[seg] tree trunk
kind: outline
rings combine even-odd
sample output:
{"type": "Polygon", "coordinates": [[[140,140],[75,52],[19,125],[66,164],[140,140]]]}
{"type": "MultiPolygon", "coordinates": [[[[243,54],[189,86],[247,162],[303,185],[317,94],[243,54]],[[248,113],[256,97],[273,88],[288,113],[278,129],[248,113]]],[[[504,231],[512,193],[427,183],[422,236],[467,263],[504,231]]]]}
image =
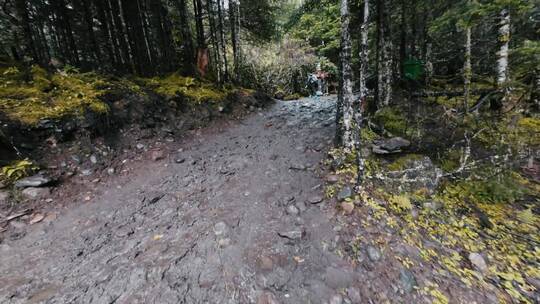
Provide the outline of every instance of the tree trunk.
{"type": "MultiPolygon", "coordinates": [[[[424,50],[423,54],[425,66],[425,85],[428,86],[430,85],[434,73],[432,60],[433,44],[432,38],[429,32],[429,25],[432,21],[433,17],[433,12],[429,8],[427,11],[427,16],[424,25],[424,50]]],[[[434,1],[429,0],[428,5],[432,5],[434,1]]]]}
{"type": "Polygon", "coordinates": [[[467,114],[469,111],[470,94],[471,86],[472,71],[471,58],[471,40],[472,30],[470,25],[467,25],[465,32],[465,43],[464,66],[463,70],[464,84],[464,112],[467,114]]]}
{"type": "Polygon", "coordinates": [[[28,12],[27,4],[25,0],[15,0],[15,7],[16,13],[20,19],[19,23],[23,31],[23,37],[25,42],[25,46],[27,50],[32,58],[32,60],[39,64],[42,64],[41,59],[38,54],[35,44],[30,24],[30,20],[28,12]]]}
{"type": "Polygon", "coordinates": [[[380,0],[378,3],[378,20],[377,24],[378,28],[377,45],[377,89],[376,93],[377,109],[381,109],[390,104],[392,93],[392,45],[390,28],[388,23],[389,21],[388,12],[390,0],[380,0]]]}
{"type": "Polygon", "coordinates": [[[130,0],[121,0],[124,18],[126,24],[127,32],[129,39],[128,41],[133,54],[137,75],[147,76],[151,74],[150,69],[150,58],[148,57],[148,53],[145,35],[139,9],[138,1],[130,0]]]}
{"type": "Polygon", "coordinates": [[[118,55],[116,51],[118,50],[118,45],[116,45],[114,39],[112,39],[112,34],[110,29],[110,25],[104,7],[104,0],[94,0],[94,4],[96,8],[97,14],[97,18],[100,25],[101,35],[104,41],[105,51],[110,62],[112,66],[116,69],[120,69],[119,64],[119,60],[118,55]]]}
{"type": "Polygon", "coordinates": [[[122,16],[123,16],[121,9],[119,0],[107,0],[110,8],[110,15],[109,17],[112,22],[114,30],[113,38],[117,41],[121,51],[120,53],[122,64],[123,62],[124,67],[123,71],[128,71],[135,72],[135,68],[133,60],[133,50],[130,51],[127,33],[126,35],[125,23],[122,16]]]}
{"type": "Polygon", "coordinates": [[[400,41],[399,60],[400,58],[399,67],[399,76],[400,78],[404,78],[404,65],[407,58],[407,24],[406,19],[407,7],[406,5],[407,1],[405,0],[401,0],[401,18],[400,41]]]}
{"type": "Polygon", "coordinates": [[[225,30],[224,27],[224,15],[222,12],[222,0],[217,0],[218,8],[219,31],[219,37],[221,49],[222,57],[223,60],[221,64],[222,64],[222,70],[224,71],[223,78],[224,82],[227,82],[229,79],[228,64],[226,48],[225,30]]]}
{"type": "MultiPolygon", "coordinates": [[[[498,58],[497,65],[497,83],[498,87],[502,89],[506,84],[508,80],[508,64],[510,33],[510,15],[508,9],[504,8],[500,13],[500,17],[499,30],[498,29],[499,36],[498,40],[499,44],[499,50],[497,54],[498,58]]],[[[505,88],[505,96],[507,92],[505,88]]]]}
{"type": "Polygon", "coordinates": [[[94,58],[94,62],[97,62],[100,66],[102,65],[100,49],[93,29],[93,18],[90,6],[89,0],[82,0],[82,6],[84,18],[86,25],[86,29],[92,50],[91,52],[94,58]]]}
{"type": "Polygon", "coordinates": [[[231,39],[233,54],[234,76],[236,83],[240,83],[241,79],[240,70],[240,58],[241,54],[240,45],[240,13],[239,9],[240,7],[236,0],[231,0],[230,3],[229,11],[231,26],[231,39]]]}
{"type": "Polygon", "coordinates": [[[358,192],[361,188],[363,181],[365,164],[365,160],[362,153],[362,141],[361,130],[363,126],[363,113],[366,106],[368,94],[367,83],[367,79],[369,59],[369,46],[368,42],[369,32],[369,0],[364,0],[363,17],[360,32],[360,40],[361,40],[359,57],[360,59],[359,88],[360,94],[360,98],[355,101],[353,106],[354,110],[354,117],[356,129],[355,130],[355,145],[357,163],[358,169],[356,187],[358,192]]]}
{"type": "Polygon", "coordinates": [[[353,124],[354,114],[352,102],[353,102],[353,86],[352,82],[351,53],[352,44],[350,34],[350,23],[349,0],[341,0],[341,6],[340,10],[341,14],[341,73],[342,82],[340,98],[343,116],[342,145],[345,150],[352,151],[354,147],[353,130],[353,124]]]}
{"type": "Polygon", "coordinates": [[[176,4],[180,19],[180,31],[182,42],[182,56],[184,63],[183,67],[187,75],[195,75],[196,71],[194,62],[195,58],[195,52],[193,44],[193,40],[192,35],[189,24],[189,17],[188,17],[186,0],[177,0],[173,2],[176,4]]]}

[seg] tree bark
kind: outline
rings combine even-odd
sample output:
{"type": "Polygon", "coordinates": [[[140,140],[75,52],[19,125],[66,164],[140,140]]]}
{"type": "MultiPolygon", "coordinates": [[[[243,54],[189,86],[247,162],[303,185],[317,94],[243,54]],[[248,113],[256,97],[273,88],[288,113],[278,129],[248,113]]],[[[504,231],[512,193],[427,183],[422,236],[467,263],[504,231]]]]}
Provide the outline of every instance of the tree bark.
{"type": "Polygon", "coordinates": [[[234,79],[236,83],[240,83],[241,79],[240,70],[240,59],[241,55],[240,44],[240,9],[239,11],[240,6],[236,0],[231,0],[230,3],[229,11],[231,26],[231,39],[233,54],[234,75],[234,79]]]}
{"type": "Polygon", "coordinates": [[[192,35],[189,24],[189,17],[188,17],[186,0],[175,0],[174,2],[177,7],[179,13],[180,21],[180,32],[182,41],[181,44],[182,44],[181,51],[182,49],[183,66],[186,74],[191,75],[195,75],[196,73],[194,61],[195,59],[195,52],[193,44],[193,40],[192,35]]]}
{"type": "Polygon", "coordinates": [[[499,50],[497,54],[498,58],[497,63],[497,84],[499,88],[503,88],[508,80],[508,64],[510,33],[510,15],[508,9],[504,8],[500,13],[499,31],[498,29],[499,36],[498,40],[499,44],[499,50]]]}
{"type": "Polygon", "coordinates": [[[346,151],[353,151],[354,146],[353,131],[353,126],[354,112],[352,103],[353,99],[352,69],[351,66],[351,50],[352,46],[350,32],[350,23],[349,0],[341,0],[341,5],[340,9],[341,17],[341,77],[342,81],[340,99],[341,97],[340,105],[341,104],[343,116],[342,119],[342,140],[341,144],[346,151]]]}
{"type": "Polygon", "coordinates": [[[15,7],[16,13],[19,18],[18,22],[21,27],[23,31],[23,38],[25,42],[25,46],[29,53],[33,61],[39,64],[42,64],[41,59],[37,51],[32,33],[32,30],[30,24],[30,20],[26,0],[15,0],[15,7]]]}
{"type": "Polygon", "coordinates": [[[378,20],[377,24],[378,28],[377,43],[377,86],[376,95],[377,109],[381,109],[390,104],[392,93],[392,47],[391,34],[388,22],[389,22],[388,12],[390,0],[380,0],[378,3],[378,20]]]}
{"type": "Polygon", "coordinates": [[[229,80],[228,64],[226,48],[226,44],[224,24],[224,15],[222,12],[222,0],[217,0],[218,15],[219,27],[219,37],[221,49],[222,57],[222,62],[221,62],[223,73],[223,81],[226,82],[229,80]]]}
{"type": "Polygon", "coordinates": [[[463,70],[464,86],[464,112],[467,114],[469,111],[470,92],[471,88],[472,69],[471,60],[471,40],[472,30],[470,25],[467,25],[465,32],[465,43],[464,66],[463,70]]]}
{"type": "Polygon", "coordinates": [[[369,46],[368,42],[369,32],[369,0],[364,0],[363,17],[360,32],[360,40],[361,40],[359,57],[360,59],[359,87],[360,95],[359,99],[356,99],[353,106],[354,110],[355,130],[355,143],[356,157],[358,169],[356,185],[357,191],[359,191],[363,183],[365,163],[365,160],[362,153],[362,145],[363,147],[361,132],[363,125],[363,114],[367,101],[368,94],[367,83],[367,79],[369,59],[369,46]]]}

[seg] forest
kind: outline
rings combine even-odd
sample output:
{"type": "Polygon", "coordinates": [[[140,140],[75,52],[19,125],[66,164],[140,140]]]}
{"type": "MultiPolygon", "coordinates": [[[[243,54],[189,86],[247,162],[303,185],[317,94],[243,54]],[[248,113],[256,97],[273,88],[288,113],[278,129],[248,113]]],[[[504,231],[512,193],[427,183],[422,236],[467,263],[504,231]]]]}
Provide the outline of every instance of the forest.
{"type": "Polygon", "coordinates": [[[403,303],[540,303],[540,33],[540,0],[0,0],[0,271],[0,302],[5,303],[403,303]]]}

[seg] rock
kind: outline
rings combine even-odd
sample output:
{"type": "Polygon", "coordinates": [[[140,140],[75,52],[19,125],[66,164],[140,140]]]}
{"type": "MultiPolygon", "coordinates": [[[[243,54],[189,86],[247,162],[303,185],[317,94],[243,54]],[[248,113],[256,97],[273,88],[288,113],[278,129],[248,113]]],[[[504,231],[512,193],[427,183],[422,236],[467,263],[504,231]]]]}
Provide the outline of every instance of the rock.
{"type": "Polygon", "coordinates": [[[155,150],[151,152],[150,157],[152,161],[157,161],[161,160],[165,158],[164,152],[161,150],[155,150]]]}
{"type": "Polygon", "coordinates": [[[80,175],[84,177],[89,176],[93,174],[93,171],[89,169],[83,169],[85,170],[81,170],[81,174],[80,175]]]}
{"type": "Polygon", "coordinates": [[[41,188],[29,187],[31,188],[26,188],[21,192],[24,198],[29,199],[40,199],[50,195],[51,191],[50,188],[41,188]]]}
{"type": "Polygon", "coordinates": [[[308,198],[308,202],[311,204],[317,204],[322,202],[324,198],[323,197],[322,195],[314,195],[308,198]]]}
{"type": "Polygon", "coordinates": [[[258,260],[258,265],[261,270],[267,271],[271,271],[273,268],[273,260],[269,257],[265,256],[261,256],[258,260]]]}
{"type": "Polygon", "coordinates": [[[343,201],[346,199],[351,197],[352,195],[352,191],[351,187],[347,186],[345,186],[345,187],[341,189],[337,196],[337,198],[339,201],[343,201]]]}
{"type": "Polygon", "coordinates": [[[15,187],[19,188],[36,187],[42,187],[47,185],[51,183],[52,179],[49,178],[42,175],[35,175],[30,177],[29,177],[18,180],[15,184],[15,187]]]}
{"type": "Polygon", "coordinates": [[[187,160],[184,158],[179,158],[175,159],[175,161],[177,164],[181,164],[185,162],[187,160]]]}
{"type": "Polygon", "coordinates": [[[279,304],[274,295],[270,292],[266,292],[268,291],[264,292],[258,297],[257,304],[279,304]]]}
{"type": "Polygon", "coordinates": [[[289,168],[295,170],[299,170],[299,171],[303,170],[307,170],[307,167],[305,165],[299,164],[294,164],[289,167],[289,168]]]}
{"type": "Polygon", "coordinates": [[[292,240],[296,240],[300,239],[305,235],[305,231],[302,229],[296,229],[294,230],[278,232],[278,235],[283,238],[286,238],[292,240]]]}
{"type": "Polygon", "coordinates": [[[378,154],[387,154],[398,153],[402,152],[402,149],[409,147],[411,143],[407,140],[400,137],[395,137],[393,138],[376,142],[372,147],[373,153],[378,154]]]}
{"type": "Polygon", "coordinates": [[[438,186],[442,177],[442,170],[435,166],[429,157],[425,157],[420,159],[416,158],[406,159],[399,170],[393,171],[381,170],[373,177],[384,186],[388,191],[398,192],[408,192],[425,191],[432,194],[438,186]]]}
{"type": "Polygon", "coordinates": [[[219,236],[224,235],[228,232],[228,228],[225,222],[219,222],[214,225],[214,232],[216,236],[219,236]]]}
{"type": "Polygon", "coordinates": [[[112,175],[115,174],[115,169],[114,168],[111,168],[107,169],[107,171],[108,175],[112,175]]]}
{"type": "Polygon", "coordinates": [[[406,293],[410,293],[417,285],[417,282],[412,272],[407,269],[402,269],[400,272],[400,281],[401,285],[406,293]]]}
{"type": "Polygon", "coordinates": [[[370,246],[367,247],[367,254],[369,258],[372,262],[376,262],[380,260],[381,258],[381,252],[375,247],[370,245],[370,246]]]}
{"type": "Polygon", "coordinates": [[[286,213],[290,215],[298,215],[299,213],[299,209],[294,205],[289,205],[286,210],[286,213]]]}
{"type": "Polygon", "coordinates": [[[339,176],[335,175],[329,175],[326,177],[326,181],[331,184],[334,184],[338,182],[339,180],[339,176]]]}
{"type": "Polygon", "coordinates": [[[0,180],[0,189],[4,189],[6,186],[5,182],[0,180]]]}
{"type": "Polygon", "coordinates": [[[144,149],[145,147],[143,144],[139,143],[136,145],[136,147],[139,151],[140,150],[144,149]]]}
{"type": "Polygon", "coordinates": [[[10,196],[9,192],[5,191],[0,191],[0,205],[5,204],[8,202],[10,196]]]}
{"type": "Polygon", "coordinates": [[[333,295],[330,299],[328,303],[331,304],[341,304],[343,303],[343,299],[341,295],[340,294],[337,294],[333,295]]]}
{"type": "Polygon", "coordinates": [[[362,303],[362,299],[361,294],[359,289],[355,287],[350,287],[346,289],[347,295],[352,304],[360,304],[362,303]]]}
{"type": "Polygon", "coordinates": [[[219,247],[223,248],[229,246],[231,243],[231,239],[229,238],[223,238],[225,239],[220,239],[218,242],[219,247]]]}
{"type": "Polygon", "coordinates": [[[469,259],[472,265],[479,271],[483,273],[485,273],[489,270],[488,269],[487,265],[483,257],[478,253],[474,253],[474,252],[469,254],[469,259]]]}
{"type": "Polygon", "coordinates": [[[305,212],[307,209],[307,207],[305,203],[303,202],[298,202],[295,204],[299,211],[301,212],[305,212]]]}
{"type": "Polygon", "coordinates": [[[345,214],[349,215],[350,214],[354,211],[354,204],[351,202],[342,202],[340,205],[341,209],[343,210],[345,214]]]}
{"type": "Polygon", "coordinates": [[[98,160],[96,156],[95,155],[91,155],[90,158],[90,162],[93,164],[97,164],[98,162],[98,160]]]}

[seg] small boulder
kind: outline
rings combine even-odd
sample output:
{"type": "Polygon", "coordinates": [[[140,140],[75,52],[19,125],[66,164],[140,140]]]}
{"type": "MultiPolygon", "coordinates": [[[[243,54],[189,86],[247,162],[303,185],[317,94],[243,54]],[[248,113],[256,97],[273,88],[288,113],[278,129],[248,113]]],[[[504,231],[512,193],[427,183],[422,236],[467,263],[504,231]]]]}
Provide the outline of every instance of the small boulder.
{"type": "Polygon", "coordinates": [[[284,231],[278,232],[278,235],[283,238],[286,238],[292,240],[296,240],[300,239],[305,235],[305,231],[304,230],[299,228],[299,229],[292,230],[288,231],[284,231]]]}
{"type": "Polygon", "coordinates": [[[483,273],[485,273],[489,270],[488,269],[487,265],[483,257],[478,253],[474,253],[474,252],[469,254],[469,260],[474,267],[474,268],[483,273]]]}
{"type": "Polygon", "coordinates": [[[27,199],[41,199],[49,195],[50,195],[51,191],[50,188],[49,188],[28,187],[21,191],[23,197],[27,199]]]}
{"type": "Polygon", "coordinates": [[[373,145],[373,153],[378,154],[389,154],[398,153],[402,152],[402,150],[409,147],[411,143],[407,140],[400,137],[394,137],[394,138],[378,141],[373,145]]]}
{"type": "Polygon", "coordinates": [[[335,175],[329,175],[326,177],[326,181],[331,184],[334,184],[338,182],[339,180],[339,176],[335,175]]]}
{"type": "Polygon", "coordinates": [[[38,187],[42,187],[47,185],[51,183],[52,181],[53,180],[40,174],[18,180],[15,184],[15,187],[19,188],[38,187]]]}
{"type": "Polygon", "coordinates": [[[292,215],[298,215],[299,213],[299,209],[294,205],[289,205],[286,210],[287,214],[292,215]]]}
{"type": "Polygon", "coordinates": [[[381,252],[375,247],[370,245],[370,246],[367,247],[367,254],[369,258],[372,262],[376,262],[380,260],[381,258],[381,252]]]}
{"type": "Polygon", "coordinates": [[[417,281],[412,272],[406,269],[402,269],[400,272],[400,283],[406,293],[410,293],[417,285],[417,281]]]}
{"type": "Polygon", "coordinates": [[[219,236],[224,235],[228,232],[228,228],[225,222],[219,222],[214,225],[214,232],[216,236],[219,236]]]}
{"type": "Polygon", "coordinates": [[[322,202],[323,200],[323,196],[321,195],[314,195],[308,198],[308,202],[311,204],[318,204],[322,202]]]}
{"type": "Polygon", "coordinates": [[[354,204],[350,202],[342,202],[340,205],[341,209],[343,210],[345,214],[349,215],[350,213],[351,215],[354,210],[354,204]]]}
{"type": "Polygon", "coordinates": [[[339,201],[343,201],[347,199],[348,198],[352,197],[352,191],[351,187],[347,186],[345,186],[345,187],[341,189],[337,196],[337,198],[339,201]]]}
{"type": "Polygon", "coordinates": [[[257,304],[279,304],[279,303],[274,295],[270,292],[263,292],[259,297],[257,301],[257,304]]]}
{"type": "Polygon", "coordinates": [[[153,150],[150,155],[150,157],[152,161],[156,161],[163,160],[165,157],[165,155],[163,151],[161,150],[153,150]]]}

